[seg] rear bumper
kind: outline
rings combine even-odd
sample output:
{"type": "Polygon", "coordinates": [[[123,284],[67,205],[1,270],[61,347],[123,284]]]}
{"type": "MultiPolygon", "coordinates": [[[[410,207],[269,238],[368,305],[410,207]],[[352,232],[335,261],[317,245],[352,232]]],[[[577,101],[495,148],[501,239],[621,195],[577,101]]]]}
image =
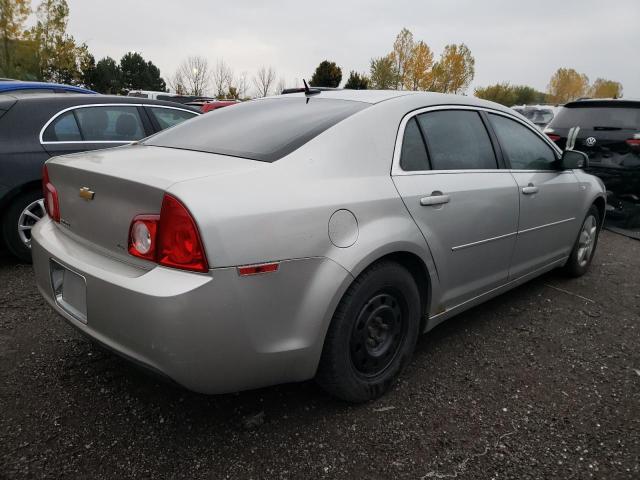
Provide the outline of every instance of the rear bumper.
{"type": "Polygon", "coordinates": [[[315,375],[327,327],[338,302],[351,280],[349,273],[336,263],[326,258],[311,258],[282,261],[278,272],[241,278],[235,268],[212,269],[205,275],[161,267],[145,270],[105,256],[72,239],[47,218],[39,222],[33,230],[32,253],[38,288],[53,308],[73,326],[118,353],[159,373],[192,390],[204,393],[222,393],[311,378],[315,375]],[[51,259],[80,274],[86,279],[86,325],[57,303],[54,296],[50,272],[51,259]]]}

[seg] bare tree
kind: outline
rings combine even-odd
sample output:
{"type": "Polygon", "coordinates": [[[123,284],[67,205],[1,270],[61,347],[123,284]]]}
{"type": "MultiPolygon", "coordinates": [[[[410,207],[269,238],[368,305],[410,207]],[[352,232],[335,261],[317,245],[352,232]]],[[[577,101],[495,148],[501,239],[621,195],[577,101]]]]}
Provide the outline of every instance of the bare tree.
{"type": "Polygon", "coordinates": [[[201,96],[205,95],[210,83],[210,70],[208,62],[205,58],[197,56],[193,56],[187,58],[181,63],[173,77],[169,81],[170,86],[178,93],[187,94],[197,96],[201,96]]]}
{"type": "Polygon", "coordinates": [[[242,99],[247,98],[250,86],[249,84],[248,73],[244,70],[237,79],[236,81],[238,93],[241,100],[242,99]]]}
{"type": "Polygon", "coordinates": [[[217,98],[224,98],[233,82],[233,71],[222,58],[216,61],[216,65],[213,71],[213,79],[215,94],[217,98]]]}
{"type": "Polygon", "coordinates": [[[269,95],[272,86],[275,80],[276,74],[271,66],[267,67],[261,66],[257,73],[253,78],[253,82],[258,92],[258,97],[265,97],[269,95]]]}
{"type": "Polygon", "coordinates": [[[184,80],[181,75],[179,69],[178,69],[173,76],[169,77],[167,81],[170,88],[175,91],[176,94],[180,95],[184,95],[188,94],[185,84],[184,80]]]}
{"type": "Polygon", "coordinates": [[[285,88],[287,88],[286,85],[286,80],[283,78],[285,77],[280,77],[276,86],[275,93],[276,95],[280,95],[285,88]]]}

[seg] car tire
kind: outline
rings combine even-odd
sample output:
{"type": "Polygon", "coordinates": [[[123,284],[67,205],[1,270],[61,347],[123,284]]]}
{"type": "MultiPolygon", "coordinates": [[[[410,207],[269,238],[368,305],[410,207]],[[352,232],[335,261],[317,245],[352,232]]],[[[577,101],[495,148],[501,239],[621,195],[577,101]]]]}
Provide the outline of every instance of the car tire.
{"type": "Polygon", "coordinates": [[[584,275],[588,269],[594,256],[597,245],[601,224],[600,214],[596,206],[592,205],[584,219],[570,255],[564,267],[564,271],[571,277],[578,277],[584,275]]]}
{"type": "MultiPolygon", "coordinates": [[[[34,213],[40,217],[45,214],[43,204],[38,202],[42,200],[42,192],[38,190],[33,190],[21,194],[14,198],[9,205],[2,220],[2,236],[9,251],[21,261],[25,263],[31,263],[31,251],[29,246],[25,242],[21,236],[19,228],[19,222],[24,223],[26,227],[35,223],[36,219],[28,215],[24,216],[23,214],[27,208],[31,207],[29,212],[34,213]]],[[[22,232],[30,240],[30,232],[28,229],[22,232]]]]}
{"type": "Polygon", "coordinates": [[[348,402],[359,403],[375,399],[389,390],[395,380],[411,359],[418,337],[421,314],[420,295],[415,281],[407,269],[395,262],[381,261],[368,268],[355,280],[344,295],[334,315],[326,336],[316,379],[317,383],[330,394],[348,402]]]}

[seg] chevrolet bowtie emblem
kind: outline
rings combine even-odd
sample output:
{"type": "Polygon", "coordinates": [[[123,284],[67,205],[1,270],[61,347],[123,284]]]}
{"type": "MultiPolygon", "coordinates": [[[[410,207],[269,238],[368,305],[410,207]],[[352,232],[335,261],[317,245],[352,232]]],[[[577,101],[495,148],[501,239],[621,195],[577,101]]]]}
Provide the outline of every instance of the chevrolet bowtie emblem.
{"type": "Polygon", "coordinates": [[[85,200],[89,201],[94,199],[95,193],[87,187],[81,187],[79,191],[79,196],[85,200]]]}

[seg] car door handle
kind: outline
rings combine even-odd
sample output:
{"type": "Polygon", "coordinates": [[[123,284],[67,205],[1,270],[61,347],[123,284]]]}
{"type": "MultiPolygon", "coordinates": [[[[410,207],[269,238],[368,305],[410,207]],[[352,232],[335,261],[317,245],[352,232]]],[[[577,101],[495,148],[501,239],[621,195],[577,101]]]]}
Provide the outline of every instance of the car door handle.
{"type": "Polygon", "coordinates": [[[422,197],[420,200],[420,204],[423,206],[432,206],[444,204],[450,202],[450,196],[437,191],[428,196],[422,197]]]}
{"type": "Polygon", "coordinates": [[[529,183],[528,186],[522,188],[522,193],[528,195],[538,193],[539,189],[531,183],[529,183]]]}

